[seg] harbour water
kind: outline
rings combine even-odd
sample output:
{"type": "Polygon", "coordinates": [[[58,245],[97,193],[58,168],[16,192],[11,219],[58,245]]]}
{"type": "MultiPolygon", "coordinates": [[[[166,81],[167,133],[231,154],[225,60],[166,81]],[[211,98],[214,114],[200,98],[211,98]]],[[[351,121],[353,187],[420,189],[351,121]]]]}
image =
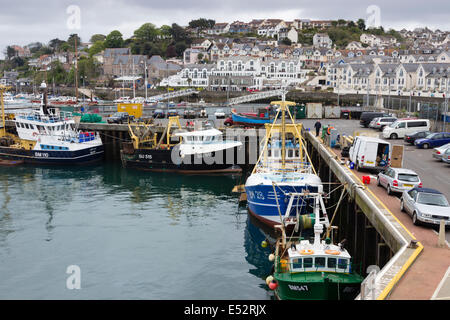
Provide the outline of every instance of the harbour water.
{"type": "Polygon", "coordinates": [[[0,167],[0,299],[251,299],[271,299],[264,280],[270,272],[271,264],[267,258],[270,248],[263,249],[260,244],[266,237],[249,219],[246,209],[238,207],[236,195],[231,194],[233,186],[241,182],[240,177],[222,176],[190,176],[136,171],[122,168],[119,163],[104,163],[95,166],[71,168],[67,167],[0,167]],[[72,265],[79,266],[81,289],[69,290],[66,281],[70,276],[66,271],[72,265]]]}

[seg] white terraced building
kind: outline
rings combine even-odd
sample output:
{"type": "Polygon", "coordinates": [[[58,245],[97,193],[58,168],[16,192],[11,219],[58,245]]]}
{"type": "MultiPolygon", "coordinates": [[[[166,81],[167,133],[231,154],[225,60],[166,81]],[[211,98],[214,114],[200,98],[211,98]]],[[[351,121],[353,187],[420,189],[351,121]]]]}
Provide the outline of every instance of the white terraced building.
{"type": "Polygon", "coordinates": [[[220,58],[215,64],[205,64],[187,65],[177,74],[163,80],[160,84],[162,87],[167,85],[174,87],[198,87],[205,88],[209,90],[225,90],[238,91],[250,88],[258,89],[279,87],[282,82],[286,85],[299,85],[307,80],[306,74],[311,70],[303,69],[303,65],[300,59],[287,59],[263,58],[247,56],[232,56],[225,58],[220,58]]]}
{"type": "Polygon", "coordinates": [[[370,94],[384,94],[409,95],[413,93],[416,95],[441,97],[450,90],[450,62],[440,63],[411,63],[370,61],[344,62],[341,61],[330,66],[327,70],[327,86],[334,88],[334,92],[347,93],[365,93],[369,90],[370,94]]]}

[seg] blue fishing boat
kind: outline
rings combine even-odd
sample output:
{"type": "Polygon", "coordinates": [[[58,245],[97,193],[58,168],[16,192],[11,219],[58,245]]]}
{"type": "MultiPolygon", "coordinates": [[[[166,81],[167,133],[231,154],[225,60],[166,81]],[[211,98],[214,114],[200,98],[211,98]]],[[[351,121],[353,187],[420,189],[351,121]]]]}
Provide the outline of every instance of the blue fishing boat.
{"type": "Polygon", "coordinates": [[[270,114],[268,109],[262,109],[256,114],[251,114],[237,113],[235,109],[233,109],[232,112],[232,116],[233,124],[237,125],[252,126],[262,126],[266,124],[267,123],[271,123],[273,119],[271,119],[270,114]]]}
{"type": "Polygon", "coordinates": [[[272,124],[265,124],[266,134],[259,158],[251,174],[248,178],[245,185],[249,213],[257,219],[270,226],[282,224],[295,224],[300,215],[309,214],[312,200],[307,197],[291,197],[291,194],[312,193],[322,192],[323,188],[322,182],[311,163],[307,152],[305,143],[301,135],[302,123],[295,123],[287,108],[292,102],[285,101],[285,92],[282,101],[277,102],[280,107],[272,124]],[[286,113],[292,118],[292,123],[286,124],[286,113]],[[281,113],[281,124],[275,123],[281,113]]]}

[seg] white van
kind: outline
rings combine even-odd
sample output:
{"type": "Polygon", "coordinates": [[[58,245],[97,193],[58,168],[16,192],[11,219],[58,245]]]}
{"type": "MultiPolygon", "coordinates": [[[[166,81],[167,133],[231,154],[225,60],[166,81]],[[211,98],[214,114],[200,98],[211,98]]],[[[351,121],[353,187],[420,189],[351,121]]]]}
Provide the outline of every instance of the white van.
{"type": "Polygon", "coordinates": [[[391,152],[392,152],[390,143],[378,138],[362,136],[356,136],[349,151],[349,156],[350,160],[354,163],[356,168],[358,171],[362,168],[369,169],[383,170],[387,168],[390,164],[391,152]]]}
{"type": "Polygon", "coordinates": [[[430,121],[427,119],[399,119],[390,125],[384,127],[382,134],[383,138],[387,139],[388,138],[392,139],[403,138],[407,134],[411,134],[415,132],[428,131],[430,130],[430,121]]]}

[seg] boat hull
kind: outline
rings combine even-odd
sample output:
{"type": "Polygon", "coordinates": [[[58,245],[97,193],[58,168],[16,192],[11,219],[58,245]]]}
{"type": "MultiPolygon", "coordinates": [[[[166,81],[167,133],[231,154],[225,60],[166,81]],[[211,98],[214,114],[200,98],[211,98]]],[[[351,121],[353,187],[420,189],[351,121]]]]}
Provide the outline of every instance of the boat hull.
{"type": "Polygon", "coordinates": [[[271,123],[273,119],[267,118],[260,118],[255,116],[243,115],[242,115],[234,113],[232,115],[233,124],[239,125],[256,126],[262,126],[267,123],[271,123]]]}
{"type": "MultiPolygon", "coordinates": [[[[273,227],[273,226],[281,223],[280,215],[284,216],[287,209],[290,196],[286,194],[290,192],[298,192],[308,190],[311,192],[318,192],[318,186],[307,186],[303,184],[295,185],[277,185],[275,189],[277,198],[275,198],[275,193],[272,185],[260,185],[245,186],[247,197],[248,209],[250,214],[265,224],[273,227]]],[[[311,204],[311,199],[302,201],[295,201],[288,216],[295,217],[298,211],[300,215],[311,213],[307,210],[311,204]]]]}
{"type": "MultiPolygon", "coordinates": [[[[124,167],[133,168],[147,171],[162,172],[175,172],[187,174],[240,174],[243,169],[236,165],[235,160],[230,164],[228,160],[224,163],[207,163],[204,158],[199,157],[196,155],[186,156],[181,163],[174,162],[172,158],[172,150],[162,149],[137,149],[132,153],[128,153],[121,149],[121,159],[124,167]]],[[[237,148],[234,149],[235,155],[237,154],[237,148]]]]}
{"type": "Polygon", "coordinates": [[[279,300],[354,300],[360,292],[362,277],[356,274],[348,274],[324,273],[324,277],[321,272],[305,272],[303,273],[290,274],[288,273],[275,273],[274,278],[278,285],[274,292],[279,300]]]}
{"type": "Polygon", "coordinates": [[[0,160],[8,160],[23,161],[24,163],[37,164],[62,165],[80,165],[97,162],[102,160],[104,155],[104,145],[94,146],[93,147],[75,151],[53,151],[47,150],[43,151],[37,150],[26,150],[17,148],[0,146],[0,160]]]}

